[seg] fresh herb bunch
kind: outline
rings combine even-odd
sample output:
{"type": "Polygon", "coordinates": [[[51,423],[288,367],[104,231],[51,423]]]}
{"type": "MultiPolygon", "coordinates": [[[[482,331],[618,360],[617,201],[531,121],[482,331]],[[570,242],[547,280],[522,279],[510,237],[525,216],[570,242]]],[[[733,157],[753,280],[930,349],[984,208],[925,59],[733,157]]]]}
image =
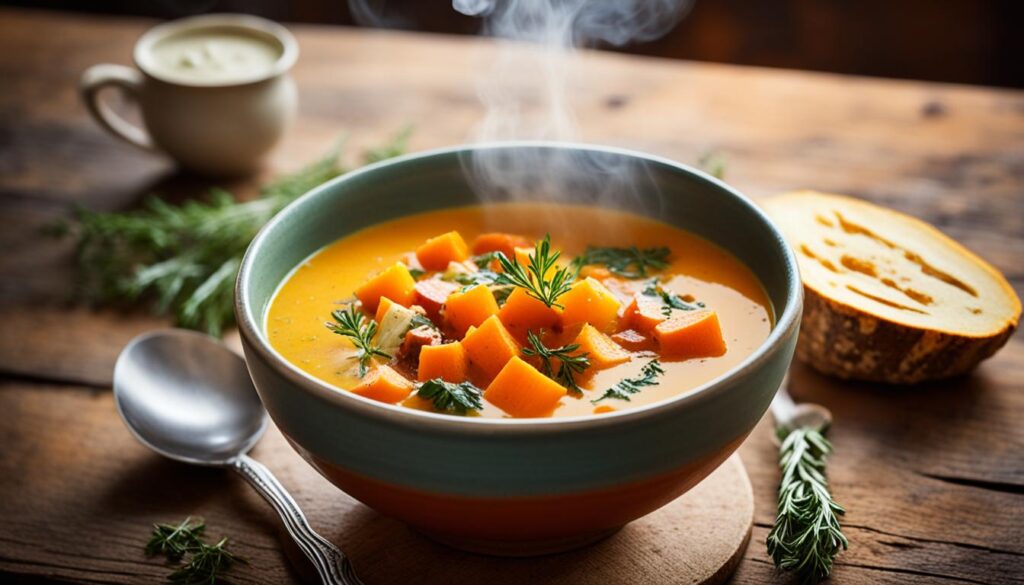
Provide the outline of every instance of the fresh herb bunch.
{"type": "Polygon", "coordinates": [[[840,549],[848,549],[848,541],[842,533],[838,518],[846,511],[831,498],[825,473],[827,457],[832,453],[832,447],[822,431],[807,427],[792,429],[782,427],[777,430],[781,442],[779,463],[782,475],[779,491],[778,512],[774,525],[767,538],[767,551],[779,568],[796,572],[805,582],[814,582],[829,576],[834,560],[840,549]]]}
{"type": "Polygon", "coordinates": [[[569,290],[577,272],[570,267],[555,267],[561,252],[551,250],[549,234],[536,243],[534,251],[529,257],[529,266],[523,267],[516,258],[510,259],[500,252],[495,255],[504,271],[498,275],[497,284],[512,285],[525,289],[529,295],[543,302],[546,306],[563,308],[556,300],[569,290]],[[545,277],[551,269],[555,269],[550,278],[545,277]]]}
{"type": "Polygon", "coordinates": [[[540,358],[544,373],[565,387],[574,395],[581,395],[582,391],[576,381],[575,376],[581,374],[590,366],[589,353],[578,354],[580,344],[570,344],[555,348],[547,348],[538,336],[532,331],[527,331],[528,347],[521,348],[522,353],[527,356],[534,356],[540,358]],[[559,365],[556,375],[553,370],[551,360],[559,360],[559,365]]]}
{"type": "Polygon", "coordinates": [[[439,378],[422,383],[418,388],[417,395],[422,398],[432,401],[436,410],[457,414],[465,414],[470,411],[477,411],[483,408],[482,399],[482,391],[470,382],[451,383],[439,378]]]}
{"type": "MultiPolygon", "coordinates": [[[[76,262],[80,278],[79,295],[87,300],[102,303],[133,302],[144,298],[154,300],[157,314],[172,314],[179,326],[202,330],[217,336],[234,321],[232,298],[236,274],[246,248],[259,229],[286,205],[305,192],[348,170],[339,162],[339,149],[335,148],[324,157],[293,174],[286,175],[264,186],[256,200],[239,202],[227,191],[212,188],[206,200],[192,200],[176,206],[156,197],[148,198],[140,209],[124,212],[97,212],[78,207],[70,220],[53,226],[50,231],[53,235],[70,235],[77,240],[76,262]]],[[[408,136],[407,129],[388,145],[367,152],[363,160],[371,162],[403,152],[408,136]]]]}
{"type": "Polygon", "coordinates": [[[366,375],[369,366],[375,356],[390,360],[391,355],[383,351],[375,344],[373,340],[378,328],[377,322],[368,318],[352,304],[343,309],[336,310],[331,313],[334,322],[326,323],[327,328],[333,332],[349,339],[358,351],[350,358],[358,360],[360,378],[366,375]]]}
{"type": "Polygon", "coordinates": [[[641,392],[644,387],[659,385],[658,377],[664,374],[664,370],[661,366],[659,360],[653,359],[642,367],[640,376],[632,378],[626,378],[620,381],[610,388],[606,390],[602,396],[591,401],[595,404],[606,399],[614,399],[630,401],[630,396],[641,392]]]}
{"type": "Polygon", "coordinates": [[[226,549],[228,538],[223,538],[213,546],[202,541],[202,537],[205,531],[205,523],[200,520],[194,521],[189,517],[177,524],[155,524],[151,537],[145,547],[146,554],[150,556],[162,554],[172,563],[179,563],[188,555],[188,562],[178,568],[168,576],[168,582],[180,585],[216,585],[219,577],[235,563],[246,563],[246,561],[226,549]]]}
{"type": "Polygon", "coordinates": [[[668,247],[658,247],[641,249],[634,246],[626,248],[614,247],[600,247],[588,246],[585,251],[574,259],[573,264],[577,270],[586,265],[605,265],[611,273],[624,278],[638,279],[647,277],[649,272],[663,270],[668,266],[668,258],[671,252],[668,247]]]}
{"type": "Polygon", "coordinates": [[[703,302],[696,302],[692,303],[684,300],[678,295],[673,292],[666,289],[655,279],[651,279],[642,291],[642,295],[660,297],[663,304],[661,308],[662,315],[666,317],[670,317],[673,310],[691,311],[706,307],[703,302]]]}

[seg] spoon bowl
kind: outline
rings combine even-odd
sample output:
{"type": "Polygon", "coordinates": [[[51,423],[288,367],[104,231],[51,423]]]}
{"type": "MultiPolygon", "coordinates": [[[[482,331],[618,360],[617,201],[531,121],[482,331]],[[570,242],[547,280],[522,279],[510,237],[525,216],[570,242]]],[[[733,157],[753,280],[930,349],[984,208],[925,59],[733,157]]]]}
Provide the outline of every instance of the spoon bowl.
{"type": "Polygon", "coordinates": [[[267,428],[267,416],[242,359],[223,345],[202,334],[184,330],[167,330],[148,333],[136,338],[124,348],[115,366],[113,391],[116,404],[127,425],[140,441],[166,457],[184,462],[205,465],[227,465],[254,446],[267,428]]]}

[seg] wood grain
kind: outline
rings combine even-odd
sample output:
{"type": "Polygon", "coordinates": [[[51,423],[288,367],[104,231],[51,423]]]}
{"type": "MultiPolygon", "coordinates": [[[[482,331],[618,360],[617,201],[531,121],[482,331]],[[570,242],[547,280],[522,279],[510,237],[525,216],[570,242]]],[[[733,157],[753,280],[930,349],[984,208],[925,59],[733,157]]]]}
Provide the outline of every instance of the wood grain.
{"type": "MultiPolygon", "coordinates": [[[[132,442],[109,409],[108,384],[119,345],[139,331],[166,323],[140,312],[95,311],[70,305],[74,283],[69,244],[39,237],[38,230],[77,203],[100,209],[129,208],[153,190],[176,197],[201,195],[206,181],[178,174],[164,161],[134,151],[100,131],[79,103],[74,88],[82,69],[97,62],[128,62],[131,44],[152,23],[3,9],[0,18],[0,257],[0,372],[10,380],[0,390],[5,416],[0,418],[0,468],[24,473],[3,473],[0,488],[14,514],[0,524],[0,570],[14,577],[109,583],[154,582],[165,572],[140,563],[134,548],[149,522],[197,512],[238,539],[238,551],[258,561],[259,575],[238,582],[288,582],[301,578],[286,560],[275,519],[255,495],[213,472],[183,468],[153,458],[132,442]],[[75,497],[76,478],[65,475],[85,442],[104,433],[120,438],[105,490],[75,497]],[[75,549],[76,531],[86,529],[114,545],[75,549]]],[[[1005,272],[1019,295],[1024,289],[1024,92],[678,62],[587,52],[572,96],[584,140],[638,148],[690,163],[711,149],[727,157],[726,180],[754,198],[801,187],[857,195],[928,220],[1005,272]]],[[[837,418],[831,435],[838,449],[829,468],[836,497],[850,509],[844,521],[852,548],[838,558],[836,583],[1011,583],[1024,572],[1024,345],[1020,333],[968,378],[910,388],[835,382],[796,365],[792,374],[796,398],[826,404],[837,418]]],[[[294,28],[303,52],[295,72],[301,95],[300,117],[290,135],[269,162],[266,174],[295,168],[324,151],[343,133],[349,133],[351,156],[411,122],[415,127],[411,147],[418,150],[466,141],[483,113],[476,96],[477,73],[496,55],[493,44],[475,39],[303,26],[294,28]]],[[[741,449],[755,493],[754,536],[732,581],[739,583],[783,582],[764,553],[764,539],[773,519],[777,472],[769,420],[764,420],[741,449]]],[[[328,512],[340,497],[304,464],[260,450],[315,519],[328,512]]],[[[259,178],[222,185],[251,197],[259,178]]],[[[331,534],[340,543],[353,545],[344,534],[331,534]]]]}

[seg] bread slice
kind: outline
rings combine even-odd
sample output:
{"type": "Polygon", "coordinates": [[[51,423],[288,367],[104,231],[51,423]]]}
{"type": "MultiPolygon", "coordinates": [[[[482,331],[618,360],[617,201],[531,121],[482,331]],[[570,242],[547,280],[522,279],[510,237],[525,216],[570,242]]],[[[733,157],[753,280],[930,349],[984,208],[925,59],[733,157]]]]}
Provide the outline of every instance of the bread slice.
{"type": "Polygon", "coordinates": [[[926,223],[909,216],[853,198],[801,190],[764,200],[764,209],[777,224],[797,254],[806,295],[797,356],[821,372],[843,378],[906,384],[950,377],[967,372],[1002,347],[1019,324],[1022,303],[1002,274],[989,264],[926,223]]]}

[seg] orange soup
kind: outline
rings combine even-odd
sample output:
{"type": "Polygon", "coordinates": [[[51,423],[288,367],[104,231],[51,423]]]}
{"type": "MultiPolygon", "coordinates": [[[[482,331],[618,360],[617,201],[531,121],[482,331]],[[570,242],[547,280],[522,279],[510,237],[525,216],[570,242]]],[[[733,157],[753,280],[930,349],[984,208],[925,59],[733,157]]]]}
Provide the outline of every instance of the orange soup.
{"type": "Polygon", "coordinates": [[[687,392],[727,372],[754,351],[769,335],[773,317],[767,297],[753,273],[732,255],[704,239],[655,220],[615,210],[566,205],[530,203],[457,208],[410,216],[365,228],[325,247],[297,267],[281,286],[268,310],[267,333],[271,345],[294,365],[339,389],[388,403],[452,415],[520,418],[600,414],[647,404],[687,392]]]}

